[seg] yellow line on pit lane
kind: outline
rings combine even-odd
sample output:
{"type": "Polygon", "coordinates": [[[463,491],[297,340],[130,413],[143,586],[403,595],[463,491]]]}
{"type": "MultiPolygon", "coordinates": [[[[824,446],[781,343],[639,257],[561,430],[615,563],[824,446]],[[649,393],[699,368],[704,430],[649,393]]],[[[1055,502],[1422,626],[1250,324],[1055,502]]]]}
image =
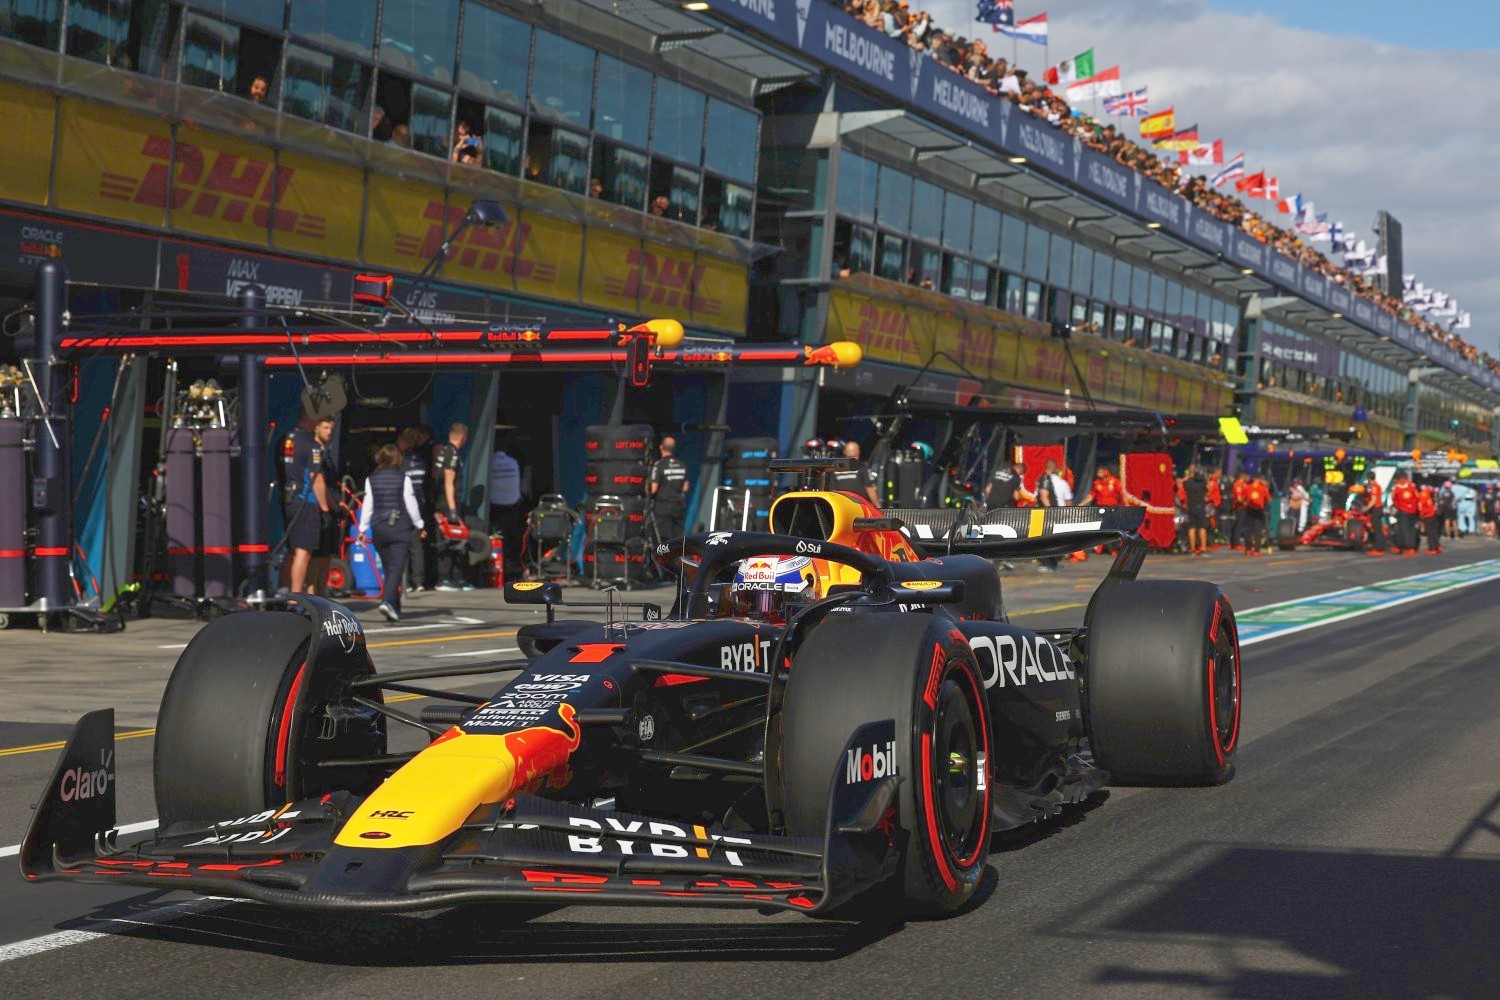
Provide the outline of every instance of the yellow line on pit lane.
{"type": "MultiPolygon", "coordinates": [[[[406,640],[395,640],[368,644],[369,648],[379,648],[464,640],[516,636],[516,631],[462,634],[406,640]]],[[[63,749],[66,744],[65,740],[32,745],[0,749],[0,757],[63,749]]],[[[153,728],[149,728],[115,734],[116,741],[153,736],[157,731],[153,728]]],[[[427,697],[423,695],[404,694],[387,696],[384,701],[391,703],[407,701],[427,697]]]]}
{"type": "Polygon", "coordinates": [[[1011,613],[1007,616],[1010,618],[1068,610],[1086,607],[1087,603],[1069,603],[1017,612],[1011,613]]]}

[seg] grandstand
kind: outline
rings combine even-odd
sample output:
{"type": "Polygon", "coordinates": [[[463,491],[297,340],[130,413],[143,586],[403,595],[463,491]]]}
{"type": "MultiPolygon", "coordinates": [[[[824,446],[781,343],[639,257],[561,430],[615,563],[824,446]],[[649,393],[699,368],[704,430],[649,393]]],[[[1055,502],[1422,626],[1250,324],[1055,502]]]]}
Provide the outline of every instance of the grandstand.
{"type": "MultiPolygon", "coordinates": [[[[989,397],[1012,406],[1070,402],[1082,391],[1054,326],[1072,326],[1071,350],[1096,402],[1245,417],[1265,424],[1347,426],[1360,418],[1374,446],[1492,450],[1500,382],[1495,363],[1452,334],[1421,323],[1285,232],[1069,107],[1030,76],[933,25],[889,35],[869,10],[817,0],[724,0],[720,3],[458,0],[259,0],[211,5],[124,0],[69,0],[68,4],[0,6],[0,99],[10,111],[9,154],[0,166],[0,242],[0,305],[24,300],[35,262],[61,255],[75,280],[147,293],[231,291],[255,279],[283,301],[347,308],[357,268],[389,269],[419,315],[584,320],[645,313],[677,317],[697,336],[858,340],[872,363],[857,373],[761,382],[751,375],[701,376],[629,401],[642,418],[669,422],[719,407],[738,431],[798,440],[828,421],[874,412],[882,393],[916,375],[933,398],[989,397]],[[431,288],[412,279],[475,196],[499,198],[512,212],[507,228],[470,233],[431,288]]],[[[623,406],[621,391],[580,373],[544,387],[568,403],[560,440],[623,406]]],[[[582,476],[564,460],[561,480],[582,476]]]]}

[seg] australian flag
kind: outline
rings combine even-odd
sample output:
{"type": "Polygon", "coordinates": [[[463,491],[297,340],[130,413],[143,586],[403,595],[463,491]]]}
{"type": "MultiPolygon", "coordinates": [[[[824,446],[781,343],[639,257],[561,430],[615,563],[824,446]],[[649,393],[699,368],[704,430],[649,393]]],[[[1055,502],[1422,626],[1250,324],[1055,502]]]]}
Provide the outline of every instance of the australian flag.
{"type": "Polygon", "coordinates": [[[989,23],[996,26],[1011,27],[1015,25],[1015,16],[1013,0],[977,0],[976,20],[980,22],[989,23]]]}

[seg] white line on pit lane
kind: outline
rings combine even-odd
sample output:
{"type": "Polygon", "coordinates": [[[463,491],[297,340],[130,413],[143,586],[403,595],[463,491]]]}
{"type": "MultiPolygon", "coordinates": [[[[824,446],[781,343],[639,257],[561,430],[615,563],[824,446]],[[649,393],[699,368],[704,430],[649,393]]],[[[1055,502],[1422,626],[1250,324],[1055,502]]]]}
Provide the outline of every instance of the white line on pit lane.
{"type": "Polygon", "coordinates": [[[444,622],[405,626],[393,626],[380,630],[379,634],[384,636],[412,631],[458,627],[465,625],[484,625],[488,623],[478,619],[461,616],[455,616],[452,620],[444,622]]]}
{"type": "Polygon", "coordinates": [[[184,649],[187,647],[188,643],[173,643],[167,644],[158,645],[157,648],[165,650],[184,649]]]}
{"type": "Polygon", "coordinates": [[[432,658],[451,658],[472,657],[502,653],[520,652],[517,647],[505,647],[501,648],[484,649],[443,654],[434,654],[432,658]]]}
{"type": "MultiPolygon", "coordinates": [[[[117,828],[116,833],[121,834],[130,834],[155,829],[158,825],[158,819],[123,825],[117,828]]],[[[0,858],[19,855],[20,844],[7,846],[0,846],[0,858]]]]}
{"type": "Polygon", "coordinates": [[[97,921],[98,926],[110,929],[97,931],[74,929],[66,930],[0,946],[0,963],[32,956],[56,949],[100,939],[138,927],[157,925],[184,916],[201,913],[241,901],[222,897],[205,897],[159,907],[154,907],[127,916],[102,918],[97,921]]]}

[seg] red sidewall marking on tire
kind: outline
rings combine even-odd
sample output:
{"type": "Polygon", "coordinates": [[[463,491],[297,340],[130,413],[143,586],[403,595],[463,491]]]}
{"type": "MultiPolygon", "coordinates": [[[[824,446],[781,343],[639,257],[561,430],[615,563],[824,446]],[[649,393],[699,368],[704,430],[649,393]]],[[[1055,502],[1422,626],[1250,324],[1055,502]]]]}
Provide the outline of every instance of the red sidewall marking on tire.
{"type": "MultiPolygon", "coordinates": [[[[966,868],[974,864],[987,842],[989,835],[988,827],[990,815],[990,791],[991,783],[986,773],[983,780],[982,815],[980,834],[975,841],[974,851],[966,858],[960,859],[960,865],[966,868]]],[[[976,684],[976,677],[965,662],[964,678],[969,685],[980,724],[980,748],[985,762],[983,766],[987,769],[990,755],[987,724],[984,718],[982,695],[976,684]]]]}
{"type": "Polygon", "coordinates": [[[937,826],[934,789],[932,784],[931,761],[931,735],[924,731],[921,743],[923,794],[930,849],[946,887],[951,891],[957,889],[957,882],[948,863],[937,826]]]}
{"type": "MultiPolygon", "coordinates": [[[[946,854],[946,843],[940,835],[937,824],[937,798],[932,773],[932,735],[924,730],[921,740],[923,807],[929,839],[929,847],[945,885],[950,892],[958,889],[958,883],[946,854]]],[[[924,687],[924,701],[930,709],[934,709],[944,669],[950,662],[944,647],[937,645],[927,681],[924,687]]],[[[958,859],[960,867],[966,868],[973,864],[987,843],[989,818],[990,784],[987,775],[984,785],[980,836],[976,838],[974,851],[967,858],[958,859]]],[[[981,738],[980,749],[988,767],[989,749],[987,726],[984,722],[983,703],[979,698],[972,671],[965,669],[964,674],[975,697],[974,706],[980,721],[981,738]]]]}
{"type": "Polygon", "coordinates": [[[295,703],[305,674],[306,664],[305,659],[293,681],[285,703],[279,725],[274,765],[274,783],[277,788],[286,788],[286,761],[295,703]]]}
{"type": "Polygon", "coordinates": [[[1217,724],[1216,687],[1216,679],[1215,656],[1211,654],[1207,659],[1207,695],[1211,736],[1211,740],[1218,764],[1222,768],[1225,764],[1225,752],[1221,745],[1217,724]]]}

